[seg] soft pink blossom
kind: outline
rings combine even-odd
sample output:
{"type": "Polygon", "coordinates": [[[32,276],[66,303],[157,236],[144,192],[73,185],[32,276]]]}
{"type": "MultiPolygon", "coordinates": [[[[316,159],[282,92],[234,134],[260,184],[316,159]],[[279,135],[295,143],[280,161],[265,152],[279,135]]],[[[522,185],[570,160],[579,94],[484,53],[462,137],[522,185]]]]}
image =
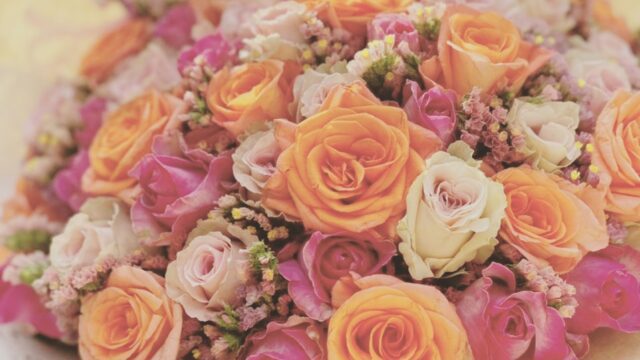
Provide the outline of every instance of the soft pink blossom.
{"type": "Polygon", "coordinates": [[[249,336],[246,343],[245,359],[250,360],[285,359],[307,360],[326,359],[326,334],[324,329],[317,323],[310,319],[296,316],[292,316],[286,322],[282,323],[273,321],[268,324],[266,330],[249,336]]]}
{"type": "Polygon", "coordinates": [[[88,195],[82,191],[81,184],[81,180],[82,176],[89,167],[89,159],[87,150],[80,150],[80,152],[73,157],[67,167],[57,173],[52,182],[52,187],[57,197],[66,202],[71,209],[77,212],[88,198],[88,195]]]}
{"type": "Polygon", "coordinates": [[[557,310],[548,306],[545,294],[540,292],[524,291],[516,292],[516,279],[513,272],[501,264],[493,263],[482,272],[483,276],[466,289],[457,305],[457,311],[465,327],[475,359],[492,360],[503,360],[518,359],[524,357],[536,360],[551,359],[567,359],[576,358],[566,339],[566,333],[564,321],[557,310]]]}
{"type": "Polygon", "coordinates": [[[181,53],[178,59],[178,68],[181,73],[193,65],[195,61],[204,61],[211,71],[217,71],[227,64],[235,62],[237,58],[237,47],[235,43],[229,41],[220,33],[207,36],[199,40],[192,46],[181,53]]]}
{"type": "Polygon", "coordinates": [[[154,32],[156,36],[162,39],[168,44],[177,49],[188,44],[192,41],[191,36],[191,30],[196,22],[195,14],[191,6],[187,4],[181,4],[171,8],[156,24],[154,32]]]}
{"type": "Polygon", "coordinates": [[[569,273],[565,277],[567,282],[575,286],[578,303],[575,314],[567,323],[569,330],[575,333],[586,334],[602,327],[612,328],[619,331],[630,332],[640,331],[640,252],[628,246],[611,245],[607,248],[596,253],[590,253],[569,273]]]}
{"type": "Polygon", "coordinates": [[[434,87],[424,92],[417,83],[413,81],[408,81],[404,90],[404,110],[408,114],[409,120],[423,127],[433,131],[446,143],[450,143],[453,139],[456,125],[456,96],[455,92],[438,87],[434,87]]]}
{"type": "Polygon", "coordinates": [[[384,40],[386,36],[391,35],[395,36],[395,47],[404,41],[412,52],[417,53],[420,51],[420,35],[408,16],[401,14],[396,14],[384,13],[375,17],[370,24],[368,28],[368,38],[370,41],[375,40],[384,40]]]}
{"type": "Polygon", "coordinates": [[[331,317],[330,295],[332,287],[341,277],[356,273],[361,276],[365,276],[377,273],[387,264],[395,253],[395,245],[390,241],[373,241],[358,239],[337,235],[325,235],[319,232],[315,232],[304,246],[298,255],[298,259],[284,262],[279,266],[279,270],[283,277],[289,281],[289,292],[295,303],[300,308],[312,319],[323,321],[331,317]]]}

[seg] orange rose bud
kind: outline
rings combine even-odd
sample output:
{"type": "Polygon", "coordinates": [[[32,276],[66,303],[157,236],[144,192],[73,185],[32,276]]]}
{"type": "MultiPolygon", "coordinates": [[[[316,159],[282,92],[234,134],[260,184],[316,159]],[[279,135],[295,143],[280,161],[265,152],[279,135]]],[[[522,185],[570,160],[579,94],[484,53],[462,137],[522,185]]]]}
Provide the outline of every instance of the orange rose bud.
{"type": "Polygon", "coordinates": [[[311,8],[315,8],[320,18],[334,28],[342,28],[357,36],[366,36],[367,30],[367,26],[376,15],[380,13],[399,13],[404,11],[415,1],[409,0],[302,0],[311,8]]]}
{"type": "Polygon", "coordinates": [[[503,184],[507,200],[506,214],[499,232],[499,237],[515,247],[529,260],[540,266],[550,265],[556,271],[561,274],[571,271],[588,252],[600,250],[608,246],[609,241],[604,211],[603,194],[585,184],[575,185],[557,176],[526,167],[505,169],[494,176],[495,180],[503,184]]]}
{"type": "Polygon", "coordinates": [[[162,94],[156,91],[151,91],[138,97],[109,114],[96,136],[89,151],[90,167],[84,175],[82,181],[82,187],[85,192],[94,195],[103,195],[118,196],[128,201],[125,190],[132,188],[135,184],[135,180],[128,176],[129,171],[137,164],[144,155],[150,152],[154,136],[160,134],[164,129],[173,110],[172,98],[168,95],[162,94]]]}
{"type": "Polygon", "coordinates": [[[349,85],[340,85],[332,88],[319,112],[297,125],[279,121],[276,130],[278,141],[284,149],[277,162],[277,171],[267,184],[263,192],[263,202],[265,206],[302,220],[307,228],[329,233],[342,232],[359,233],[366,232],[371,236],[395,237],[396,221],[404,215],[406,194],[410,185],[424,167],[424,159],[441,148],[442,143],[435,134],[408,121],[407,116],[402,109],[384,105],[368,90],[362,81],[349,85]]]}
{"type": "Polygon", "coordinates": [[[523,41],[517,28],[510,21],[495,13],[482,13],[464,6],[449,6],[443,18],[438,42],[439,60],[442,70],[442,82],[444,86],[455,91],[461,96],[467,93],[474,87],[479,87],[484,93],[492,93],[502,90],[518,91],[524,83],[527,78],[545,64],[551,58],[551,52],[523,41]]]}
{"type": "Polygon", "coordinates": [[[133,19],[125,22],[116,28],[104,35],[88,52],[83,59],[80,66],[80,74],[89,80],[92,85],[97,85],[105,81],[113,72],[120,63],[130,56],[136,54],[144,48],[150,38],[150,25],[145,19],[133,19]]]}
{"type": "Polygon", "coordinates": [[[276,60],[266,60],[262,62],[244,64],[231,69],[226,68],[216,73],[209,85],[206,96],[208,106],[213,114],[213,120],[218,124],[238,136],[248,131],[263,127],[266,121],[282,118],[291,119],[292,115],[289,109],[289,105],[293,100],[293,82],[301,70],[301,66],[293,62],[284,62],[276,60]]]}
{"type": "Polygon", "coordinates": [[[394,277],[386,275],[372,275],[365,278],[340,280],[334,288],[332,298],[343,299],[329,323],[327,347],[329,360],[350,359],[451,359],[467,360],[472,358],[466,332],[453,306],[439,290],[434,287],[420,284],[406,283],[394,277]]]}
{"type": "Polygon", "coordinates": [[[600,183],[606,192],[606,209],[623,221],[640,222],[640,92],[618,91],[599,115],[596,125],[594,143],[593,163],[599,171],[600,183]]]}

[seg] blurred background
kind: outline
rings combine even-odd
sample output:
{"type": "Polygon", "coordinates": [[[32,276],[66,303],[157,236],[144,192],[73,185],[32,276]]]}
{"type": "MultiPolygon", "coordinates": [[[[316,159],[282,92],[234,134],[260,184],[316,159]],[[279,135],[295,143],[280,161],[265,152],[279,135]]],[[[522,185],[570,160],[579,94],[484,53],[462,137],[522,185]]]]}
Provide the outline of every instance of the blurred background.
{"type": "MultiPolygon", "coordinates": [[[[0,200],[4,200],[11,194],[24,152],[22,136],[25,124],[44,90],[60,77],[70,77],[74,74],[83,53],[99,33],[126,15],[118,3],[94,0],[0,0],[0,200]]],[[[0,358],[13,359],[40,359],[44,353],[47,359],[65,359],[74,358],[72,351],[58,348],[39,340],[24,336],[16,326],[0,326],[0,358]]],[[[640,359],[640,335],[625,335],[601,331],[592,339],[592,352],[588,359],[640,359]]],[[[640,0],[613,0],[615,11],[626,19],[633,30],[640,30],[640,0]]]]}

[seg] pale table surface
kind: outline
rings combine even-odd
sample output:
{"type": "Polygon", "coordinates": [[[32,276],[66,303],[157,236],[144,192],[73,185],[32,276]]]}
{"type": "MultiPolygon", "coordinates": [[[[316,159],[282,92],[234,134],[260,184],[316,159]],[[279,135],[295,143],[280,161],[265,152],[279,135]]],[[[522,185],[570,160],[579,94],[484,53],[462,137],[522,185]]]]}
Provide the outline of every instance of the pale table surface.
{"type": "MultiPolygon", "coordinates": [[[[28,0],[12,1],[0,0],[0,200],[4,199],[11,193],[24,149],[21,145],[21,137],[24,121],[37,103],[37,98],[46,86],[54,80],[56,72],[66,75],[72,74],[78,59],[95,32],[121,16],[120,10],[112,6],[98,9],[94,0],[28,0]]],[[[52,360],[77,358],[73,352],[38,339],[24,335],[19,326],[0,326],[0,360],[10,360],[45,359],[52,360]]],[[[588,360],[611,360],[640,359],[640,335],[615,334],[607,331],[601,331],[592,339],[592,352],[588,360]]],[[[632,8],[639,0],[615,0],[623,7],[632,8]]],[[[639,12],[631,12],[636,14],[636,23],[640,22],[639,12]]]]}

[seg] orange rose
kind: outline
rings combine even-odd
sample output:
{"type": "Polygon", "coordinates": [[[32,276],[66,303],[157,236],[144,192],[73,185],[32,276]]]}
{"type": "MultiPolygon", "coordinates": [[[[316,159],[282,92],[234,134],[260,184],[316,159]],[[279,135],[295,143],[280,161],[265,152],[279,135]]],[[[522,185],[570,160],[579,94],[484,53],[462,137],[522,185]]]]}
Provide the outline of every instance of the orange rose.
{"type": "Polygon", "coordinates": [[[594,21],[606,30],[608,30],[616,34],[627,42],[632,42],[634,35],[628,26],[625,20],[615,14],[611,4],[611,0],[593,0],[591,7],[591,11],[594,21]]]}
{"type": "Polygon", "coordinates": [[[79,321],[79,351],[82,359],[158,359],[175,359],[178,354],[182,324],[182,309],[178,304],[174,303],[165,295],[163,278],[138,268],[124,266],[115,269],[108,278],[104,289],[83,299],[79,321]]]}
{"type": "Polygon", "coordinates": [[[443,85],[454,90],[461,96],[467,93],[474,87],[479,87],[485,92],[491,93],[505,89],[516,91],[520,89],[527,77],[544,65],[551,56],[550,52],[523,41],[518,30],[510,21],[495,13],[482,13],[463,6],[451,6],[447,10],[443,18],[438,42],[439,62],[442,69],[443,85]]]}
{"type": "Polygon", "coordinates": [[[279,118],[285,118],[290,119],[292,116],[289,110],[289,105],[293,100],[293,82],[295,78],[301,71],[300,65],[292,62],[285,63],[277,60],[268,60],[258,63],[250,63],[230,69],[226,68],[214,75],[206,94],[208,106],[213,114],[214,121],[237,136],[254,127],[259,127],[267,121],[279,118]]]}
{"type": "Polygon", "coordinates": [[[135,185],[135,180],[128,176],[129,172],[151,148],[154,136],[161,133],[165,127],[172,112],[172,99],[168,96],[155,91],[151,91],[136,98],[109,115],[98,132],[89,150],[90,167],[84,175],[82,181],[82,187],[85,192],[95,195],[111,195],[126,198],[123,192],[135,185]]]}
{"type": "Polygon", "coordinates": [[[277,171],[267,184],[263,192],[264,205],[287,215],[301,219],[307,228],[328,233],[343,231],[358,233],[372,230],[376,234],[394,236],[397,220],[403,216],[405,208],[405,196],[410,185],[423,168],[425,158],[441,148],[441,142],[435,134],[408,121],[403,109],[384,105],[368,90],[362,81],[349,85],[339,85],[331,89],[319,112],[298,125],[286,122],[278,122],[276,133],[280,146],[284,149],[277,161],[277,171]]]}
{"type": "Polygon", "coordinates": [[[590,251],[595,251],[605,248],[609,242],[602,198],[602,193],[584,184],[578,186],[556,176],[526,167],[503,170],[495,175],[495,179],[503,184],[508,204],[499,234],[501,238],[518,249],[527,259],[541,266],[550,265],[559,273],[566,273],[574,268],[584,255],[590,251]]]}
{"type": "Polygon", "coordinates": [[[403,282],[395,277],[384,275],[374,275],[354,280],[341,280],[334,288],[333,298],[341,299],[338,309],[330,320],[327,346],[329,359],[472,359],[466,332],[453,306],[440,291],[431,286],[403,282]]]}
{"type": "Polygon", "coordinates": [[[3,204],[2,211],[2,220],[5,222],[17,217],[28,217],[32,215],[42,215],[54,222],[66,222],[67,218],[71,215],[66,206],[57,199],[53,194],[46,191],[33,182],[25,179],[20,179],[17,184],[13,196],[3,204]]]}
{"type": "Polygon", "coordinates": [[[594,139],[595,151],[593,155],[593,162],[600,170],[601,183],[606,190],[606,209],[619,217],[623,221],[640,222],[640,92],[632,93],[625,91],[618,91],[602,111],[596,123],[595,135],[594,139]]]}
{"type": "Polygon", "coordinates": [[[141,19],[131,19],[111,31],[107,33],[96,43],[93,46],[85,56],[80,66],[80,73],[85,77],[94,85],[98,85],[107,79],[121,62],[130,56],[135,54],[143,49],[146,45],[150,37],[149,23],[145,20],[141,19]]]}
{"type": "Polygon", "coordinates": [[[304,2],[311,8],[315,8],[318,12],[320,18],[334,28],[343,28],[348,31],[357,36],[365,36],[367,31],[367,26],[376,15],[380,13],[396,13],[403,12],[415,1],[409,0],[305,0],[304,2]]]}

